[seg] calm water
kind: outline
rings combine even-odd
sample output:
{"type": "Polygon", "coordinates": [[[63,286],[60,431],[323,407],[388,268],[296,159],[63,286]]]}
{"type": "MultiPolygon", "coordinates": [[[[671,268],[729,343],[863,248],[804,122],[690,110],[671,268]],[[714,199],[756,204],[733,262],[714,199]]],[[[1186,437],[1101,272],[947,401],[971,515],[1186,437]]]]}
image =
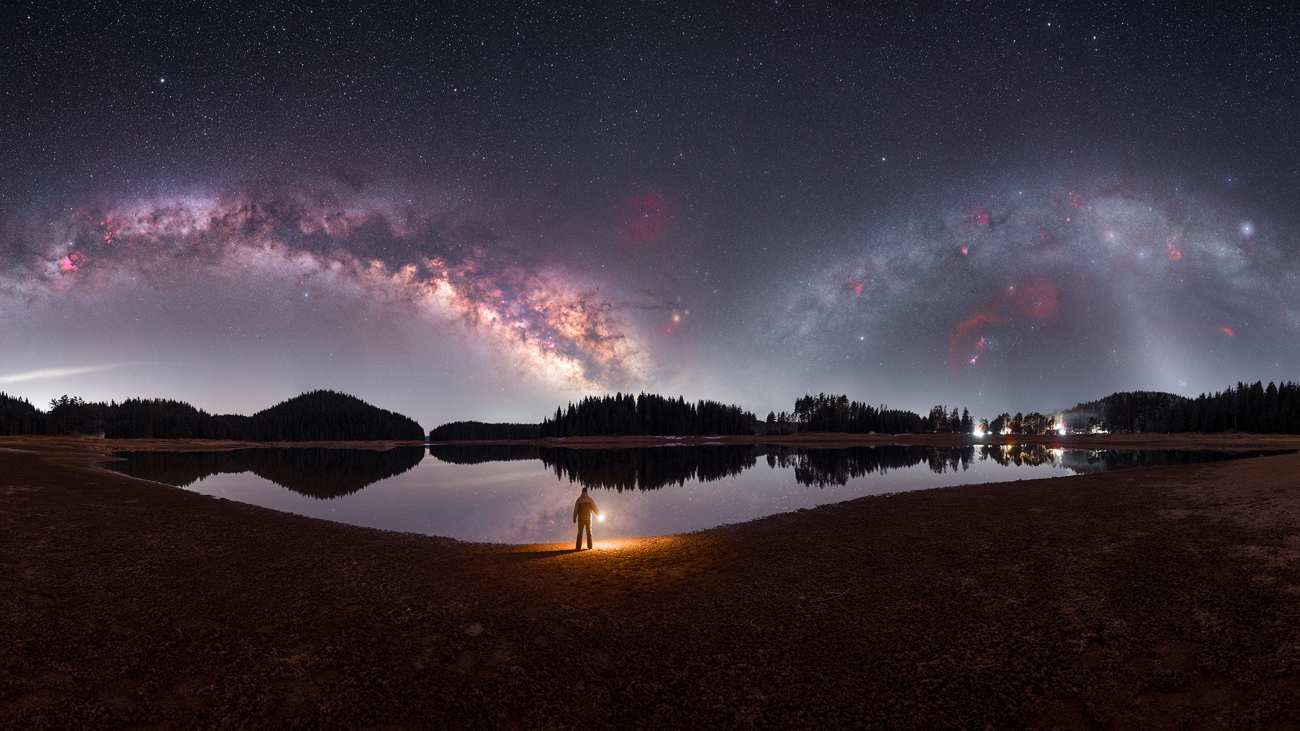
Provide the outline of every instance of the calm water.
{"type": "Polygon", "coordinates": [[[546,543],[572,540],[576,531],[571,521],[572,504],[585,484],[606,518],[592,526],[597,539],[683,533],[863,496],[953,485],[1039,478],[1144,466],[1215,461],[1264,454],[1158,450],[1100,451],[1050,449],[1035,445],[936,448],[898,445],[836,449],[807,449],[770,445],[679,446],[615,450],[550,449],[527,446],[433,446],[429,449],[405,447],[384,451],[307,448],[238,450],[226,452],[127,452],[104,466],[125,474],[183,487],[189,490],[294,513],[364,526],[489,542],[546,543]]]}

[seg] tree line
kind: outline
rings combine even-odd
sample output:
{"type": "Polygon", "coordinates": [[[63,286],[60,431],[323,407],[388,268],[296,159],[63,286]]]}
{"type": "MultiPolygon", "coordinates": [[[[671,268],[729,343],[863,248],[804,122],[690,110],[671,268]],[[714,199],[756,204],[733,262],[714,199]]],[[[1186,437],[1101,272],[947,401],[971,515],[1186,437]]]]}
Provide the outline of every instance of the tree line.
{"type": "Polygon", "coordinates": [[[429,432],[429,442],[463,441],[515,440],[522,441],[537,439],[539,432],[539,424],[505,423],[487,423],[475,421],[457,421],[438,426],[429,432]]]}
{"type": "Polygon", "coordinates": [[[880,433],[969,433],[975,424],[968,410],[954,408],[950,414],[944,406],[935,406],[927,417],[914,412],[889,408],[883,405],[876,407],[856,401],[850,401],[846,395],[830,395],[821,393],[816,396],[809,395],[796,399],[793,412],[769,413],[764,423],[765,433],[769,435],[787,435],[804,432],[880,433]]]}
{"type": "Polygon", "coordinates": [[[1054,416],[1033,412],[1029,414],[1017,413],[1013,416],[1005,412],[996,417],[991,422],[986,419],[981,419],[979,423],[985,434],[1001,434],[1005,431],[1010,434],[1019,435],[1041,435],[1046,433],[1058,424],[1054,416]]]}
{"type": "Polygon", "coordinates": [[[751,435],[755,433],[755,416],[737,406],[702,400],[691,404],[682,397],[674,398],[644,393],[634,396],[620,393],[612,396],[588,397],[576,404],[570,403],[565,409],[557,408],[554,416],[543,420],[539,427],[539,437],[639,435],[689,436],[751,435]]]}
{"type": "Polygon", "coordinates": [[[1258,380],[1255,384],[1238,383],[1222,391],[1191,398],[1163,392],[1118,392],[1099,400],[1081,403],[1062,414],[1071,429],[1103,428],[1108,431],[1174,433],[1189,431],[1209,433],[1233,430],[1251,433],[1300,434],[1300,384],[1289,382],[1264,384],[1258,380]]]}
{"type": "Polygon", "coordinates": [[[51,401],[48,412],[42,412],[26,401],[0,393],[0,435],[37,434],[64,435],[76,433],[92,435],[101,434],[109,438],[212,439],[246,441],[313,441],[424,440],[424,431],[418,423],[406,416],[375,407],[350,395],[319,389],[288,400],[250,416],[236,415],[212,415],[185,402],[163,399],[131,399],[121,402],[87,402],[79,398],[66,396],[51,401]]]}
{"type": "MultiPolygon", "coordinates": [[[[739,406],[643,393],[586,398],[557,411],[540,424],[489,423],[466,421],[447,423],[427,433],[430,441],[506,440],[525,441],[544,437],[649,435],[664,436],[785,435],[808,432],[874,433],[972,433],[977,423],[968,410],[936,405],[927,415],[849,400],[846,395],[806,395],[796,400],[792,411],[770,412],[762,423],[739,406]]],[[[0,435],[99,434],[114,438],[177,438],[255,441],[422,440],[426,435],[415,420],[334,391],[313,391],[252,415],[212,415],[185,402],[163,399],[139,399],[96,403],[66,396],[51,401],[49,411],[41,411],[26,400],[0,392],[0,435]]],[[[1102,429],[1112,432],[1216,432],[1232,430],[1256,433],[1300,434],[1300,384],[1255,382],[1192,398],[1161,392],[1121,392],[1063,411],[1060,424],[1052,414],[1000,414],[991,421],[979,418],[978,425],[988,434],[1038,435],[1060,425],[1073,431],[1102,429]]]]}
{"type": "Polygon", "coordinates": [[[787,435],[804,432],[884,433],[970,433],[975,423],[968,410],[936,406],[927,417],[913,412],[851,401],[844,395],[807,395],[796,400],[793,411],[771,412],[763,423],[738,406],[703,400],[692,403],[679,396],[675,398],[643,393],[636,396],[620,394],[586,398],[559,408],[539,425],[461,421],[441,425],[430,432],[429,441],[448,441],[529,440],[539,438],[577,436],[676,436],[787,435]]]}

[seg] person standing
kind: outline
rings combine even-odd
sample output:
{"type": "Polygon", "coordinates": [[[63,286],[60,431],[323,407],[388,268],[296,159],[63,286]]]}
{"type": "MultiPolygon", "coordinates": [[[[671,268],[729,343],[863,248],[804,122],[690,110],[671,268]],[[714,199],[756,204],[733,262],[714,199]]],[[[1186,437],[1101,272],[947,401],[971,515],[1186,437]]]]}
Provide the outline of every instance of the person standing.
{"type": "Polygon", "coordinates": [[[587,540],[587,548],[591,550],[593,546],[591,528],[592,514],[601,515],[594,501],[588,494],[588,488],[584,487],[574,506],[573,519],[578,525],[577,539],[575,551],[581,551],[583,534],[585,529],[587,540]]]}

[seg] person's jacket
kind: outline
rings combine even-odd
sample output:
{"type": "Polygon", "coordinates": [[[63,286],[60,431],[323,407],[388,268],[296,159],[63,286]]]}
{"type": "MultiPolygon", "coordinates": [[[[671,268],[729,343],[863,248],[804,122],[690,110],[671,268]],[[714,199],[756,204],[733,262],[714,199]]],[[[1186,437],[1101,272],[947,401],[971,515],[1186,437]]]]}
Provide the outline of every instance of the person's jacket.
{"type": "Polygon", "coordinates": [[[574,507],[573,520],[576,522],[590,522],[592,513],[599,515],[600,513],[595,504],[594,500],[584,493],[577,500],[574,507]]]}

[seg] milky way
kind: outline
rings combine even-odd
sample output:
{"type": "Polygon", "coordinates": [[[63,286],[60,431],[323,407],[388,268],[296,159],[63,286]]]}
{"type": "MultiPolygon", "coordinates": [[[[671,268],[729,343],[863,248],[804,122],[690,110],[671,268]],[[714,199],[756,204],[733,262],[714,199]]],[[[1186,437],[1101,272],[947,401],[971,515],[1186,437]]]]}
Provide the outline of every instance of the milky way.
{"type": "Polygon", "coordinates": [[[125,286],[178,270],[239,273],[251,288],[260,280],[290,280],[302,287],[336,293],[354,291],[367,298],[410,308],[436,322],[460,322],[535,376],[583,390],[626,388],[642,379],[646,359],[610,303],[595,288],[570,272],[548,272],[484,224],[455,211],[436,216],[368,201],[344,206],[328,195],[299,193],[274,197],[235,196],[210,199],[186,198],[147,201],[82,211],[47,225],[51,233],[42,241],[27,233],[22,257],[12,253],[5,286],[13,297],[72,297],[77,288],[125,286]]]}
{"type": "Polygon", "coordinates": [[[902,349],[914,363],[943,363],[953,382],[970,384],[1043,373],[1066,379],[1087,378],[1088,371],[1123,371],[1131,383],[1182,387],[1208,352],[1272,351],[1292,358],[1297,350],[1289,340],[1277,342],[1279,332],[1295,337],[1300,319],[1300,269],[1292,236],[1229,206],[1168,190],[1111,184],[1033,187],[936,205],[853,236],[789,293],[774,327],[781,337],[820,354],[844,351],[825,344],[861,341],[873,349],[902,349]]]}

